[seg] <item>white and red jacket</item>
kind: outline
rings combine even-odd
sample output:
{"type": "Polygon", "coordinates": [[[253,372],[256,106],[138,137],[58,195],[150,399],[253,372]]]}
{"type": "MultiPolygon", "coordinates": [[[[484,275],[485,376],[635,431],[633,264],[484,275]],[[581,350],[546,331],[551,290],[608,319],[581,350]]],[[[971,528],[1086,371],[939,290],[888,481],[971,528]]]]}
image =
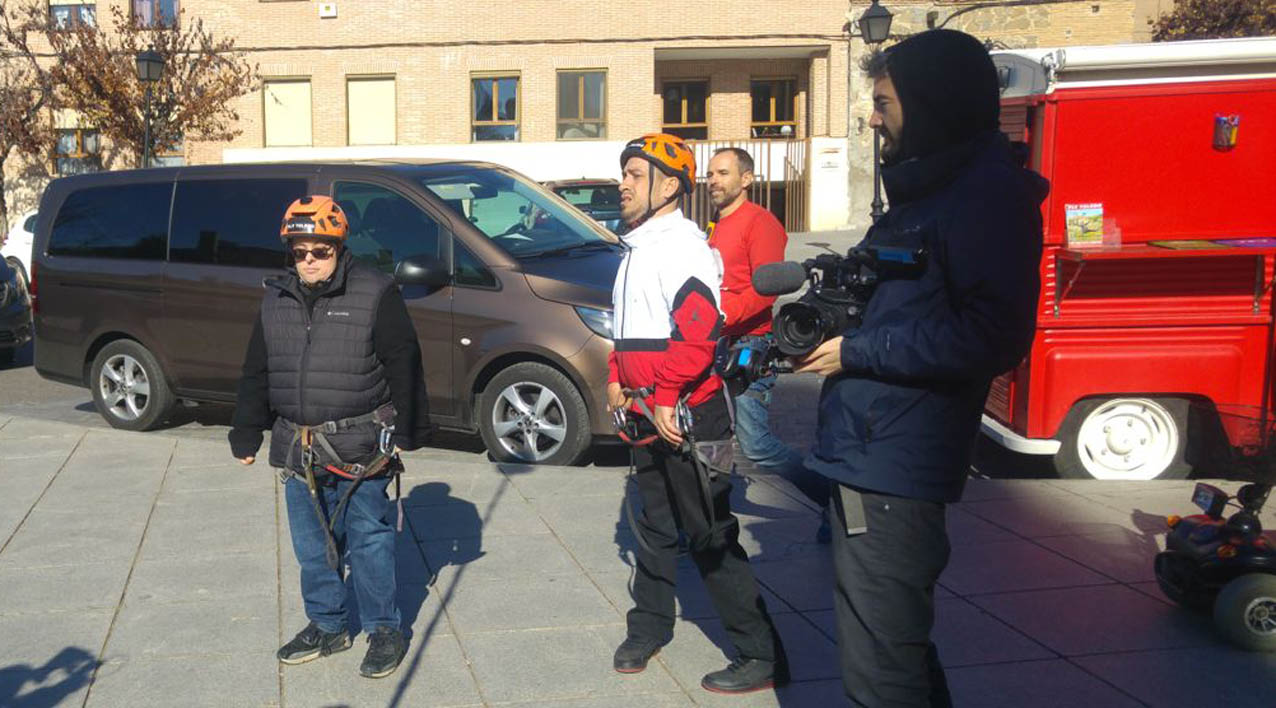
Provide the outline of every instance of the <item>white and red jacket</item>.
{"type": "Polygon", "coordinates": [[[655,392],[647,401],[648,405],[672,406],[686,393],[691,406],[699,405],[720,390],[721,381],[712,371],[713,351],[722,328],[723,317],[719,309],[720,259],[708,245],[704,233],[679,210],[653,218],[621,237],[629,248],[619,268],[613,291],[614,350],[609,359],[609,382],[618,382],[627,389],[652,388],[655,392]]]}

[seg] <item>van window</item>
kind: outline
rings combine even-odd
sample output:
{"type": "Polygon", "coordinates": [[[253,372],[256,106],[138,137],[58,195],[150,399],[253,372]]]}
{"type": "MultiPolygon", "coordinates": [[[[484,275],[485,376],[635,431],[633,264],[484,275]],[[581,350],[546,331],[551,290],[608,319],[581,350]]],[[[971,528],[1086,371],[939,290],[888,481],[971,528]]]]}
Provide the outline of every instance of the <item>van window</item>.
{"type": "Polygon", "coordinates": [[[420,255],[440,257],[440,226],[432,217],[400,194],[379,185],[356,182],[337,182],[334,187],[334,198],[345,212],[350,223],[350,234],[347,240],[347,247],[355,256],[387,273],[392,273],[397,263],[405,257],[420,255]]]}
{"type": "Polygon", "coordinates": [[[88,188],[70,194],[58,212],[53,226],[48,248],[50,255],[155,260],[164,260],[167,246],[167,232],[172,182],[143,184],[127,184],[88,188]]]}
{"type": "Polygon", "coordinates": [[[185,181],[177,183],[174,205],[169,260],[177,262],[272,268],[281,268],[286,264],[283,244],[279,237],[280,222],[289,204],[307,193],[307,182],[303,179],[237,179],[185,181]]]}
{"type": "Polygon", "coordinates": [[[460,218],[467,219],[481,232],[515,258],[533,257],[550,251],[608,242],[609,235],[597,228],[579,211],[563,204],[538,185],[512,173],[492,168],[461,163],[415,166],[405,170],[439,198],[460,218]]]}
{"type": "Polygon", "coordinates": [[[456,285],[485,288],[494,288],[498,285],[495,277],[482,263],[479,259],[463,246],[454,240],[453,247],[454,273],[454,281],[456,285]]]}
{"type": "Polygon", "coordinates": [[[37,214],[32,214],[34,215],[29,216],[24,223],[23,228],[27,233],[34,233],[37,219],[37,214]]]}

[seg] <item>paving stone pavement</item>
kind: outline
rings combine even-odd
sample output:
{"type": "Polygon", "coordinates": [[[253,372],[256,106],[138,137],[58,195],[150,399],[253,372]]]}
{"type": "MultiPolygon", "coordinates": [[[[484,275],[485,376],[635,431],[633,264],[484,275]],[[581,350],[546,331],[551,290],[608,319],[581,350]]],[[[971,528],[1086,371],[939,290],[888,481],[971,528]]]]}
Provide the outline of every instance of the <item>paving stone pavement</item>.
{"type": "MultiPolygon", "coordinates": [[[[278,481],[265,465],[244,468],[231,460],[225,443],[211,436],[125,432],[0,413],[0,590],[0,706],[636,706],[845,706],[838,674],[827,549],[813,542],[818,513],[787,481],[746,467],[737,478],[734,501],[759,582],[791,655],[795,682],[779,691],[725,699],[699,689],[699,676],[726,663],[725,636],[691,563],[680,564],[677,636],[642,675],[622,676],[610,670],[611,652],[624,635],[635,542],[620,507],[627,487],[623,467],[562,468],[498,465],[466,450],[428,449],[407,455],[404,532],[398,537],[399,601],[413,637],[407,659],[396,675],[376,682],[356,676],[365,645],[360,636],[353,650],[297,667],[280,667],[272,652],[305,623],[278,481]]],[[[1242,653],[1220,642],[1207,619],[1186,613],[1162,598],[1150,573],[1151,558],[1163,542],[1163,516],[1188,507],[1189,482],[1140,484],[971,479],[966,500],[949,508],[952,560],[938,587],[936,637],[958,707],[1157,706],[1202,703],[1269,707],[1276,692],[1276,657],[1242,653]]],[[[776,390],[776,428],[798,447],[810,444],[814,378],[792,377],[776,390]]]]}

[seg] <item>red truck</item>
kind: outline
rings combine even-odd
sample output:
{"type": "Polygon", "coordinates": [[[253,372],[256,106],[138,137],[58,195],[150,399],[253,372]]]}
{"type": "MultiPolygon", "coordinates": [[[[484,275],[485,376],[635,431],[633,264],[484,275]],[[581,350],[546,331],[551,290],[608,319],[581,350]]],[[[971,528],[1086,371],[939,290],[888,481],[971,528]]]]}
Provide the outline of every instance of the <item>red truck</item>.
{"type": "Polygon", "coordinates": [[[1002,128],[1016,144],[1027,164],[1052,182],[1043,210],[1044,236],[1037,332],[1030,353],[1017,369],[995,380],[985,408],[983,433],[1010,450],[1051,456],[1060,477],[1118,480],[1180,479],[1191,471],[1195,441],[1219,424],[1209,419],[1211,407],[1243,407],[1269,414],[1273,409],[1273,276],[1276,271],[1276,37],[1002,52],[993,53],[1003,85],[1002,128]]]}

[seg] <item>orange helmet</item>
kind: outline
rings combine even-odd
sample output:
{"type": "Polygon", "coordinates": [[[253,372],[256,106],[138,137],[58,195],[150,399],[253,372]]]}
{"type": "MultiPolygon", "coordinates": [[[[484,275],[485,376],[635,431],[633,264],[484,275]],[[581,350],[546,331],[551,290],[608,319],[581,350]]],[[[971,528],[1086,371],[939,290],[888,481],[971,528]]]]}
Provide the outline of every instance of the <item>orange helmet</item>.
{"type": "Polygon", "coordinates": [[[303,196],[295,201],[286,209],[281,225],[280,238],[285,242],[294,237],[325,238],[344,242],[348,234],[349,226],[345,213],[337,203],[328,196],[320,195],[303,196]]]}
{"type": "Polygon", "coordinates": [[[627,143],[621,154],[620,160],[622,171],[626,162],[632,157],[640,157],[650,162],[667,175],[678,178],[686,194],[690,195],[694,191],[696,170],[695,154],[680,137],[663,133],[656,133],[642,136],[627,143]]]}

